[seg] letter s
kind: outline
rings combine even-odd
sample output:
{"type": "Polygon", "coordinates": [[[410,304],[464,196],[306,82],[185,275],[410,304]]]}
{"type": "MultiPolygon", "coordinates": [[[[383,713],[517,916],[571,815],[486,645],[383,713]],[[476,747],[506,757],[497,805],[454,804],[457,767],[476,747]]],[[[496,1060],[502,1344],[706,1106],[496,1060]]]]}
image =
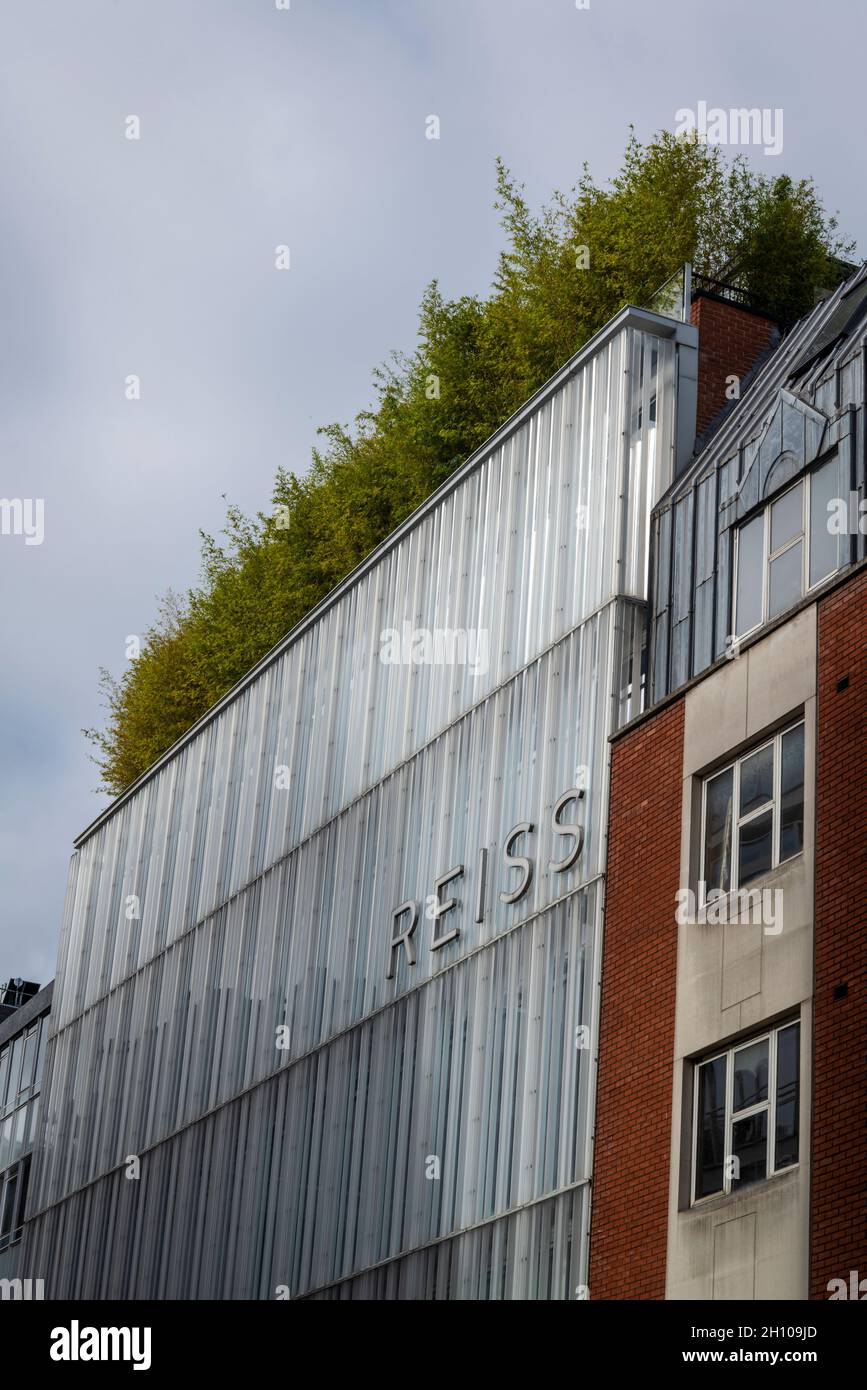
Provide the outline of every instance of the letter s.
{"type": "Polygon", "coordinates": [[[576,823],[560,824],[559,814],[570,801],[580,802],[584,797],[584,789],[570,788],[559,797],[552,810],[551,824],[554,835],[574,835],[575,845],[562,861],[550,860],[548,868],[556,872],[565,872],[576,862],[582,852],[584,840],[584,827],[576,823]]]}
{"type": "Polygon", "coordinates": [[[518,824],[509,831],[506,838],[504,849],[504,860],[507,866],[522,869],[523,873],[522,879],[516,888],[510,892],[502,891],[499,896],[501,902],[508,904],[513,903],[520,899],[530,886],[533,872],[533,861],[527,857],[511,855],[510,850],[515,840],[523,834],[528,834],[533,832],[534,827],[532,823],[527,822],[518,824]]]}

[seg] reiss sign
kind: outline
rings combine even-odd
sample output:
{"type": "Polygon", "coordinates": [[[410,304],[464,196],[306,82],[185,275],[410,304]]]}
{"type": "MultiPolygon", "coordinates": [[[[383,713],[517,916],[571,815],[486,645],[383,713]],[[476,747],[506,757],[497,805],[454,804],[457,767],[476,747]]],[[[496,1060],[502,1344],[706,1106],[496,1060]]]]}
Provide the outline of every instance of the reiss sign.
{"type": "MultiPolygon", "coordinates": [[[[559,848],[562,855],[548,859],[548,869],[555,874],[564,873],[576,863],[582,852],[584,841],[584,827],[576,822],[564,820],[564,814],[569,806],[577,807],[584,797],[584,788],[571,787],[558,798],[552,809],[548,831],[552,852],[559,848]]],[[[518,874],[499,893],[499,900],[507,905],[517,902],[527,893],[533,878],[535,861],[528,853],[515,853],[517,849],[528,849],[536,828],[531,821],[517,823],[506,834],[503,846],[503,862],[508,875],[518,874]]],[[[426,901],[425,917],[432,922],[431,950],[438,950],[459,937],[461,930],[455,918],[447,919],[460,906],[456,897],[443,897],[443,890],[465,876],[465,865],[458,864],[437,877],[433,884],[433,893],[426,901]]],[[[396,953],[402,947],[410,967],[416,964],[415,936],[421,912],[419,900],[411,899],[400,904],[394,911],[387,974],[389,979],[394,977],[396,953]]],[[[488,872],[489,850],[485,846],[478,851],[475,879],[475,922],[483,922],[488,897],[488,872]]]]}

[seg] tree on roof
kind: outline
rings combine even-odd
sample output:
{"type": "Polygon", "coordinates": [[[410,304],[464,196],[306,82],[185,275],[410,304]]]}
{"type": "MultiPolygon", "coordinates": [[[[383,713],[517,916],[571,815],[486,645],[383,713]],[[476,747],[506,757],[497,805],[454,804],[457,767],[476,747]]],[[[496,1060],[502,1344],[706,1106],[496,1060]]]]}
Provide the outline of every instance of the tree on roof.
{"type": "Polygon", "coordinates": [[[435,281],[423,295],[415,350],[393,355],[373,373],[373,404],[350,425],[326,425],[308,469],[278,471],[269,510],[249,519],[230,506],[221,541],[202,535],[202,578],[195,590],[164,600],[138,658],[118,680],[101,673],[107,716],[104,729],[87,731],[106,791],[118,793],[133,781],[448,477],[450,473],[626,303],[641,305],[687,260],[705,275],[721,279],[736,264],[738,283],[785,326],[812,308],[817,289],[839,283],[851,245],[838,237],[836,218],[827,214],[812,181],[760,175],[740,156],[727,161],[718,146],[663,132],[644,145],[631,133],[620,169],[606,187],[595,183],[586,164],[575,187],[534,212],[505,166],[497,164],[497,203],[506,239],[488,295],[449,299],[435,281]]]}

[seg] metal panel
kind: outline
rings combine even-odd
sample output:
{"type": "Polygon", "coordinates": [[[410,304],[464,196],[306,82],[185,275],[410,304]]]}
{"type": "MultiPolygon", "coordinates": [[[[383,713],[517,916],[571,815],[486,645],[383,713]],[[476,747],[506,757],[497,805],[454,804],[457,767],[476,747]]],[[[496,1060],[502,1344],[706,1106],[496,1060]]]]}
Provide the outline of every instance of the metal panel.
{"type": "Polygon", "coordinates": [[[324,1047],[308,1054],[166,1141],[140,1152],[141,1179],[128,1181],[124,1165],[43,1213],[31,1226],[32,1265],[50,1265],[52,1297],[70,1297],[83,1287],[99,1298],[273,1297],[279,1284],[301,1294],[572,1185],[586,1176],[590,1050],[575,1046],[575,1029],[591,1015],[596,990],[599,893],[594,884],[473,955],[461,968],[447,970],[324,1047]],[[104,1242],[110,1212],[129,1242],[104,1242]]]}
{"type": "Polygon", "coordinates": [[[402,1300],[562,1300],[581,1296],[580,1252],[587,1235],[587,1206],[586,1187],[534,1205],[519,1212],[380,1267],[314,1296],[323,1299],[402,1300]]]}
{"type": "Polygon", "coordinates": [[[304,1054],[534,915],[602,874],[607,803],[606,737],[610,720],[613,604],[550,652],[213,914],[159,952],[124,984],[66,1023],[56,1052],[48,1108],[49,1133],[75,1124],[81,1137],[75,1145],[52,1145],[41,1168],[40,1205],[92,1179],[304,1054]],[[553,832],[550,817],[559,795],[581,781],[584,794],[577,816],[585,831],[579,862],[562,872],[550,868],[574,842],[553,832]],[[448,887],[458,904],[449,917],[461,934],[445,948],[432,949],[433,925],[422,915],[439,875],[460,864],[466,871],[448,887]],[[532,857],[535,871],[527,893],[512,905],[499,900],[516,878],[503,859],[509,829],[530,821],[534,827],[516,852],[532,857]],[[394,910],[410,898],[419,904],[421,920],[412,940],[417,963],[391,948],[394,910]],[[484,920],[476,922],[481,849],[488,850],[484,920]],[[277,1027],[289,1029],[276,1050],[277,1027]]]}

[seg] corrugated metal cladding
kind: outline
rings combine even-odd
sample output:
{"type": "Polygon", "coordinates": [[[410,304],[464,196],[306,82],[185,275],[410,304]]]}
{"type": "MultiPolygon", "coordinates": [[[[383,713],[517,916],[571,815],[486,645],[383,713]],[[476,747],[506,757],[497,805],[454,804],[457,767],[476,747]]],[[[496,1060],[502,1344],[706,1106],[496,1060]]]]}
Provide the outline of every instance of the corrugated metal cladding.
{"type": "MultiPolygon", "coordinates": [[[[847,499],[851,491],[867,497],[865,346],[867,320],[862,269],[797,325],[764,366],[703,453],[655,509],[652,524],[652,557],[650,665],[651,702],[655,703],[724,656],[736,628],[732,600],[737,527],[802,474],[837,457],[837,495],[847,499]],[[826,327],[846,321],[846,333],[831,337],[826,327]],[[799,366],[810,359],[818,344],[823,348],[807,370],[799,366]]],[[[867,538],[853,534],[846,563],[854,563],[867,553],[867,538]]]]}
{"type": "Polygon", "coordinates": [[[612,662],[611,605],[555,647],[193,930],[185,933],[143,970],[66,1025],[54,1050],[48,1121],[61,1132],[70,1094],[75,1096],[82,1129],[76,1145],[52,1145],[41,1167],[40,1201],[50,1201],[103,1173],[129,1152],[137,1153],[389,1004],[424,979],[451,972],[455,959],[507,933],[600,873],[606,797],[599,745],[608,727],[612,662]],[[462,863],[466,873],[444,895],[460,898],[460,938],[453,946],[432,951],[433,924],[422,917],[413,939],[418,962],[411,967],[403,950],[394,953],[394,979],[388,979],[393,910],[408,899],[426,900],[438,875],[462,863]],[[576,768],[588,767],[584,848],[578,865],[561,873],[548,868],[550,859],[562,859],[571,845],[549,829],[551,802],[576,783],[576,768]],[[537,862],[530,889],[516,904],[503,904],[498,893],[512,887],[518,871],[507,871],[498,852],[511,826],[530,821],[540,828],[521,843],[537,862]],[[478,847],[491,846],[484,922],[474,921],[479,883],[478,847]],[[286,1024],[288,1048],[276,1049],[276,1026],[286,1024]],[[94,1060],[103,1059],[94,1085],[94,1060]]]}
{"type": "MultiPolygon", "coordinates": [[[[395,1002],[360,1024],[143,1155],[141,1180],[126,1179],[122,1168],[44,1213],[32,1250],[33,1266],[50,1270],[52,1297],[72,1297],[84,1286],[95,1297],[268,1298],[285,1286],[296,1296],[458,1231],[464,1231],[564,1188],[574,1190],[586,1171],[589,1051],[575,1046],[575,1022],[591,1018],[596,969],[597,887],[590,886],[395,1002]]],[[[579,1227],[571,1235],[578,1249],[585,1233],[579,1227]]],[[[123,1133],[125,1125],[110,1118],[110,1127],[123,1133]]]]}
{"type": "Polygon", "coordinates": [[[650,507],[674,475],[678,353],[695,351],[689,328],[631,309],[617,319],[201,726],[85,835],[73,860],[57,975],[35,1208],[21,1258],[45,1273],[49,1297],[296,1297],[574,1297],[584,1264],[609,732],[638,706],[650,507]],[[409,628],[487,633],[487,663],[387,665],[381,658],[382,633],[409,628]],[[500,899],[522,883],[526,870],[503,860],[511,829],[521,827],[510,853],[531,860],[532,881],[514,903],[500,899]],[[457,905],[438,921],[431,916],[437,877],[457,869],[438,896],[457,905]],[[410,900],[419,914],[408,944],[391,945],[413,914],[393,915],[410,900]],[[578,862],[565,864],[577,839],[563,830],[578,821],[585,835],[578,862]],[[556,813],[557,799],[571,789],[584,791],[556,813]],[[140,1178],[128,1176],[130,1154],[141,1158],[140,1178]]]}

